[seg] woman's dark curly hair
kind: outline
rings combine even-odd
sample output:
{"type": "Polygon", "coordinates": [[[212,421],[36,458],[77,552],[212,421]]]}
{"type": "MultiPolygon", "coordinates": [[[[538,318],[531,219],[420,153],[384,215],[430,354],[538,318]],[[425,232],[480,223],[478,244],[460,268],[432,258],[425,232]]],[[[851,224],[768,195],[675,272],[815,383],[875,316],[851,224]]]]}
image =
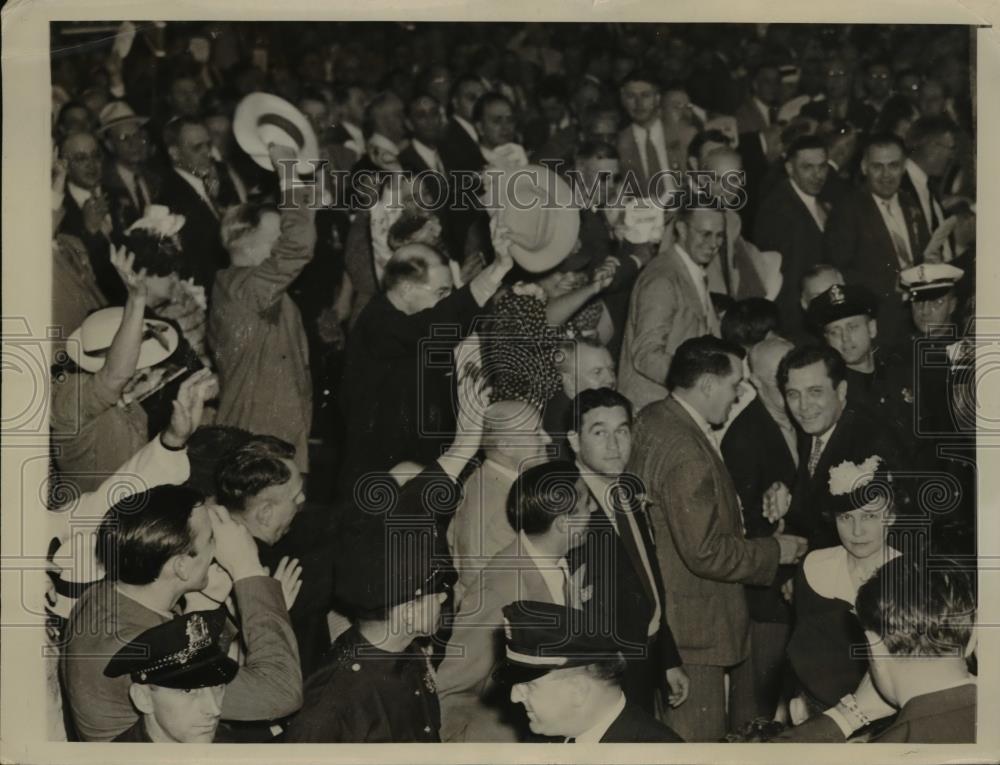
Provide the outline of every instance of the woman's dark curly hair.
{"type": "Polygon", "coordinates": [[[128,251],[135,254],[134,268],[137,272],[144,268],[150,276],[166,276],[180,271],[181,263],[179,258],[180,248],[175,238],[167,237],[161,237],[156,231],[141,229],[134,229],[125,236],[125,244],[128,251]]]}

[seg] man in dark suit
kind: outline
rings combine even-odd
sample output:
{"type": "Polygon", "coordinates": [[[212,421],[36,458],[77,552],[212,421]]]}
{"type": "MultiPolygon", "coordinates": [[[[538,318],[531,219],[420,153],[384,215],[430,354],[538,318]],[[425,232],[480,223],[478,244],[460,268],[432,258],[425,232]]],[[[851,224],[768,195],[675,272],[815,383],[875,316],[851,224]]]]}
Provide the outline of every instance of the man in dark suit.
{"type": "Polygon", "coordinates": [[[897,290],[899,270],[924,262],[924,251],[928,243],[927,228],[918,202],[899,188],[904,174],[905,151],[902,142],[894,135],[878,135],[870,138],[864,151],[861,165],[866,185],[843,199],[831,213],[824,232],[824,259],[840,269],[848,283],[862,284],[878,297],[880,305],[878,319],[884,344],[894,345],[904,340],[908,332],[908,314],[897,290]]]}
{"type": "Polygon", "coordinates": [[[579,140],[579,127],[570,110],[567,84],[564,78],[557,76],[549,76],[542,80],[536,93],[541,113],[538,118],[527,123],[523,129],[524,146],[534,162],[541,164],[558,164],[563,170],[571,163],[579,140]]]}
{"type": "Polygon", "coordinates": [[[621,679],[626,664],[615,644],[604,631],[591,629],[584,612],[569,606],[521,599],[503,608],[506,631],[505,660],[497,672],[497,678],[510,686],[510,700],[524,705],[533,733],[568,743],[679,743],[683,741],[674,731],[628,700],[622,690],[621,679]]]}
{"type": "Polygon", "coordinates": [[[454,433],[451,393],[452,351],[471,329],[480,308],[493,295],[514,262],[507,251],[498,254],[498,258],[461,289],[455,291],[446,256],[423,244],[413,244],[400,248],[385,267],[384,292],[372,298],[361,313],[349,337],[343,395],[343,410],[346,420],[346,442],[353,446],[342,467],[341,488],[349,497],[355,480],[367,471],[385,471],[405,459],[428,463],[439,455],[441,439],[454,433]],[[459,332],[435,336],[434,328],[448,325],[461,327],[459,332]]]}
{"type": "Polygon", "coordinates": [[[202,122],[191,118],[177,118],[166,125],[163,138],[173,166],[163,178],[157,202],[169,207],[172,212],[185,216],[185,224],[180,232],[184,276],[194,278],[195,283],[211,291],[216,272],[228,265],[229,261],[220,236],[220,219],[224,212],[224,200],[219,196],[221,187],[218,170],[211,157],[211,137],[202,122]]]}
{"type": "MultiPolygon", "coordinates": [[[[900,187],[911,193],[919,202],[927,228],[926,233],[928,237],[946,220],[940,197],[941,181],[956,158],[958,127],[947,118],[935,118],[925,117],[915,121],[907,135],[909,155],[906,161],[906,170],[900,187]]],[[[954,257],[954,249],[950,237],[943,240],[928,257],[948,262],[954,257]]]]}
{"type": "Polygon", "coordinates": [[[110,247],[115,234],[110,201],[101,184],[104,173],[104,159],[96,139],[91,133],[74,133],[63,139],[59,154],[66,163],[67,175],[62,205],[63,213],[56,233],[72,235],[83,243],[98,286],[110,304],[121,304],[125,302],[125,291],[110,258],[110,247]]]}
{"type": "Polygon", "coordinates": [[[781,104],[782,89],[781,74],[776,63],[764,61],[756,70],[751,81],[751,93],[735,112],[740,133],[753,133],[761,131],[767,127],[778,123],[778,115],[781,104]]]}
{"type": "MultiPolygon", "coordinates": [[[[449,190],[445,177],[446,170],[441,154],[441,142],[445,127],[438,104],[430,95],[423,94],[415,97],[407,104],[407,116],[412,132],[410,144],[400,152],[399,160],[403,170],[420,179],[420,187],[414,189],[415,199],[422,209],[434,211],[441,223],[443,241],[449,245],[454,241],[450,231],[452,223],[448,201],[449,190]]],[[[449,251],[450,259],[461,261],[462,251],[449,251]]]]}
{"type": "Polygon", "coordinates": [[[688,741],[715,742],[753,716],[752,679],[749,663],[750,626],[744,584],[770,585],[781,563],[792,564],[806,552],[805,538],[782,534],[758,539],[746,539],[739,514],[739,498],[718,447],[712,427],[724,424],[737,398],[743,375],[743,348],[707,335],[684,341],[674,355],[667,380],[671,395],[646,407],[639,415],[628,471],[641,479],[649,494],[653,535],[657,541],[657,558],[665,588],[666,614],[692,685],[688,702],[666,712],[667,722],[688,741]],[[727,704],[725,673],[730,675],[730,696],[727,704]]]}
{"type": "Polygon", "coordinates": [[[676,186],[670,178],[659,174],[670,170],[673,164],[683,168],[684,156],[668,157],[667,137],[661,116],[662,94],[661,87],[656,77],[647,72],[636,70],[629,74],[622,83],[620,91],[621,100],[631,123],[619,132],[618,149],[625,185],[638,196],[650,197],[662,192],[667,193],[676,186]]]}
{"type": "Polygon", "coordinates": [[[976,612],[976,597],[970,572],[949,559],[930,560],[919,554],[899,556],[881,567],[859,590],[854,607],[871,649],[870,670],[854,694],[847,695],[836,706],[775,738],[780,743],[840,743],[871,722],[896,714],[890,725],[869,740],[880,743],[943,744],[973,744],[976,740],[977,685],[966,664],[976,642],[972,639],[976,612]]]}
{"type": "Polygon", "coordinates": [[[113,223],[116,230],[123,231],[141,216],[158,193],[159,180],[148,165],[149,155],[149,139],[144,126],[148,119],[134,113],[127,103],[120,100],[108,103],[101,112],[101,127],[99,132],[112,159],[105,167],[103,185],[108,194],[113,223]]]}
{"type": "Polygon", "coordinates": [[[838,58],[832,58],[826,62],[825,77],[825,86],[823,94],[801,108],[800,114],[823,123],[828,123],[840,120],[847,120],[859,130],[863,132],[869,129],[877,116],[875,110],[852,95],[852,83],[846,62],[838,58]]]}
{"type": "Polygon", "coordinates": [[[656,697],[660,691],[674,708],[686,700],[690,686],[666,617],[663,583],[649,524],[642,503],[642,487],[633,476],[622,475],[631,453],[632,408],[626,397],[607,387],[581,391],[575,398],[571,410],[573,422],[568,439],[583,477],[598,507],[592,514],[586,538],[575,554],[578,561],[587,565],[587,577],[593,588],[593,596],[585,605],[599,622],[605,625],[627,662],[622,686],[629,701],[654,715],[656,697]]]}
{"type": "MultiPolygon", "coordinates": [[[[798,454],[796,430],[787,413],[783,397],[776,382],[776,371],[780,360],[795,346],[780,337],[766,339],[752,347],[749,353],[750,379],[758,394],[736,418],[727,430],[721,444],[722,455],[741,501],[744,525],[748,539],[772,536],[776,527],[763,514],[763,500],[766,490],[776,482],[792,485],[796,474],[798,454]]],[[[776,579],[767,586],[747,585],[746,593],[751,625],[751,656],[754,678],[756,715],[771,718],[777,706],[781,689],[784,654],[790,633],[791,614],[780,588],[793,572],[780,570],[776,579]]]]}
{"type": "Polygon", "coordinates": [[[440,155],[449,179],[453,226],[449,233],[448,248],[450,252],[463,253],[469,229],[474,223],[477,217],[475,194],[482,184],[476,177],[486,164],[479,146],[479,135],[473,123],[473,114],[476,103],[485,92],[484,86],[479,79],[473,76],[465,76],[457,79],[452,87],[450,102],[451,115],[446,124],[440,145],[440,155]]]}
{"type": "Polygon", "coordinates": [[[781,315],[782,327],[788,336],[797,337],[805,334],[799,302],[799,290],[803,275],[822,260],[823,232],[831,206],[822,194],[829,168],[825,143],[816,136],[803,136],[792,143],[786,150],[784,165],[787,177],[778,183],[762,201],[756,213],[753,241],[762,250],[781,253],[782,286],[776,300],[781,315]]]}
{"type": "Polygon", "coordinates": [[[892,427],[876,412],[848,400],[847,366],[839,353],[827,346],[800,346],[787,354],[778,367],[777,380],[790,413],[806,437],[799,439],[798,470],[791,490],[784,484],[777,484],[768,489],[764,498],[765,517],[774,520],[782,516],[789,531],[808,538],[810,550],[840,545],[836,527],[820,511],[824,498],[829,495],[828,481],[830,469],[862,450],[879,455],[888,464],[903,464],[903,448],[892,427]]]}

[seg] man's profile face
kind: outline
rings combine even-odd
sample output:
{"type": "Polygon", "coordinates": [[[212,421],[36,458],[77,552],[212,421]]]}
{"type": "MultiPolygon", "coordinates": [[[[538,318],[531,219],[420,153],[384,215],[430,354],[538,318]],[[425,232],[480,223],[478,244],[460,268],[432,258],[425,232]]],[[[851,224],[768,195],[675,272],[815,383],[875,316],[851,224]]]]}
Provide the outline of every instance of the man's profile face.
{"type": "Polygon", "coordinates": [[[607,387],[615,390],[617,383],[614,361],[609,351],[603,347],[593,347],[581,344],[576,351],[574,367],[563,377],[564,393],[570,398],[574,398],[581,390],[593,390],[607,387]]]}
{"type": "Polygon", "coordinates": [[[786,171],[797,187],[807,195],[816,196],[820,193],[825,183],[829,169],[826,150],[821,148],[813,148],[799,151],[790,159],[786,163],[786,171]]]}
{"type": "Polygon", "coordinates": [[[905,167],[905,159],[902,149],[894,143],[880,146],[876,145],[869,148],[862,162],[862,168],[869,190],[876,195],[884,199],[890,198],[898,192],[905,167]]]}
{"type": "Polygon", "coordinates": [[[875,330],[875,321],[867,315],[863,314],[844,318],[828,323],[824,328],[824,336],[828,344],[839,353],[848,366],[854,366],[862,363],[869,359],[872,353],[875,330]]]}
{"type": "Polygon", "coordinates": [[[658,116],[661,100],[661,95],[658,88],[652,83],[640,81],[633,81],[624,85],[621,90],[621,98],[623,106],[629,118],[636,124],[645,125],[651,122],[658,116]]]}
{"type": "Polygon", "coordinates": [[[573,736],[578,729],[576,717],[577,711],[577,688],[572,674],[581,670],[554,670],[527,683],[515,684],[511,690],[511,701],[524,705],[532,732],[547,736],[573,736]]]}
{"type": "Polygon", "coordinates": [[[631,426],[628,415],[623,406],[597,407],[588,411],[583,416],[580,431],[573,440],[575,448],[584,467],[589,470],[610,477],[619,476],[624,470],[631,453],[631,426]]]}
{"type": "Polygon", "coordinates": [[[471,122],[475,105],[479,98],[485,93],[485,89],[483,85],[477,81],[468,80],[462,83],[459,87],[452,102],[452,106],[455,113],[467,121],[471,122]]]}
{"type": "Polygon", "coordinates": [[[785,400],[789,410],[804,432],[810,435],[821,435],[827,432],[838,420],[843,410],[846,399],[846,383],[842,382],[835,388],[823,362],[819,361],[802,368],[789,370],[785,391],[785,400]]]}
{"type": "Polygon", "coordinates": [[[936,326],[940,329],[940,325],[947,325],[952,323],[958,300],[952,291],[942,296],[933,299],[913,301],[911,305],[911,314],[915,327],[921,334],[929,335],[936,326]]]}
{"type": "Polygon", "coordinates": [[[408,295],[411,314],[431,308],[453,292],[453,280],[451,272],[448,266],[442,263],[434,262],[427,268],[425,284],[409,284],[408,295]]]}
{"type": "Polygon", "coordinates": [[[210,687],[185,690],[152,685],[148,686],[152,707],[153,724],[164,736],[167,741],[183,743],[209,743],[213,741],[220,718],[223,699],[227,687],[223,684],[210,687]]]}
{"type": "Polygon", "coordinates": [[[504,101],[497,100],[487,105],[483,111],[482,118],[477,126],[480,136],[480,143],[487,148],[493,148],[513,141],[515,134],[515,123],[513,111],[510,105],[504,101]]]}
{"type": "Polygon", "coordinates": [[[712,425],[721,425],[725,423],[733,406],[739,397],[743,380],[743,365],[741,360],[734,356],[729,356],[730,364],[730,372],[723,376],[712,376],[712,385],[708,403],[708,411],[704,413],[705,419],[712,425]]]}
{"type": "Polygon", "coordinates": [[[712,210],[699,210],[691,214],[687,221],[678,221],[677,226],[684,249],[696,263],[702,266],[707,266],[718,254],[724,245],[726,233],[725,217],[722,211],[712,210]]]}
{"type": "Polygon", "coordinates": [[[266,505],[269,511],[265,528],[266,537],[263,541],[273,545],[286,535],[295,517],[301,509],[305,501],[303,476],[292,460],[282,460],[290,473],[290,479],[282,484],[265,488],[252,498],[248,503],[248,512],[256,506],[266,505]]]}

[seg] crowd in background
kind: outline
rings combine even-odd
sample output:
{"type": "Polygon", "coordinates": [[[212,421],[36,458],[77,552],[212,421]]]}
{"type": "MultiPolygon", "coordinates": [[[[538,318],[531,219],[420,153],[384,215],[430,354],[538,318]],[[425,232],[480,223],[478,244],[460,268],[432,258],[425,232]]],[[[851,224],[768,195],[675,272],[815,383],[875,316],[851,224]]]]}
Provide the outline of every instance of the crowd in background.
{"type": "Polygon", "coordinates": [[[974,52],[970,29],[944,26],[670,24],[69,22],[52,25],[53,324],[62,330],[52,372],[50,639],[60,655],[50,668],[51,736],[85,741],[410,742],[832,740],[972,741],[975,721],[972,584],[976,543],[974,359],[976,171],[974,52]],[[483,172],[526,167],[599,190],[571,211],[546,218],[557,232],[533,249],[506,229],[484,195],[483,172]],[[312,177],[275,172],[298,151],[274,143],[264,159],[248,156],[233,134],[239,103],[258,92],[275,94],[304,115],[319,144],[312,177]],[[918,602],[892,603],[894,583],[934,572],[918,602]],[[908,674],[896,660],[919,652],[935,658],[908,674]],[[572,240],[544,269],[530,264],[553,253],[564,230],[572,240]],[[684,203],[637,208],[686,190],[684,203]],[[551,653],[552,619],[567,630],[551,653]],[[430,183],[442,204],[419,204],[430,183]]]}

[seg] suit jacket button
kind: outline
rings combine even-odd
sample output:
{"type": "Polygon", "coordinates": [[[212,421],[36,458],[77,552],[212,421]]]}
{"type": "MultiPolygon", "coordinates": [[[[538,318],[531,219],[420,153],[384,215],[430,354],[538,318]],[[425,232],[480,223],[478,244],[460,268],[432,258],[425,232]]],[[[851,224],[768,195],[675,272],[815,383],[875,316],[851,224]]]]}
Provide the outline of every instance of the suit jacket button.
{"type": "Polygon", "coordinates": [[[358,663],[354,663],[351,667],[352,671],[356,672],[361,670],[361,665],[358,663]]]}

